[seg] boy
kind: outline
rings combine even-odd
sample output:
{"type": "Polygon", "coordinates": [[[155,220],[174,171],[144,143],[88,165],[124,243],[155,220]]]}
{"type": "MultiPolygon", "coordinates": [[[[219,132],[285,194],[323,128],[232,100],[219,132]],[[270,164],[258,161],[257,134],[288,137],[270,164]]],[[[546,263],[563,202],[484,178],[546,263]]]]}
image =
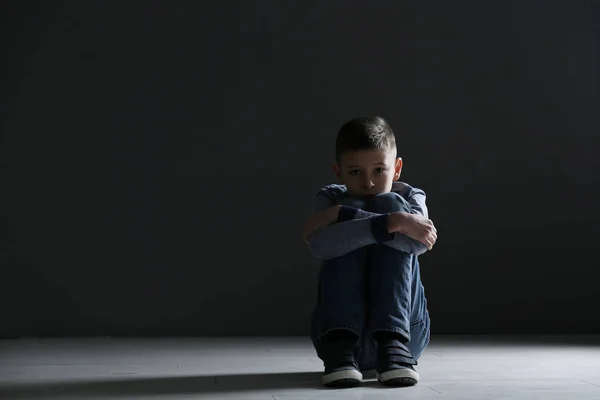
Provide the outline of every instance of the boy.
{"type": "Polygon", "coordinates": [[[352,119],[341,127],[336,142],[336,163],[333,170],[341,183],[324,187],[317,193],[314,213],[304,227],[302,235],[314,256],[323,260],[319,278],[318,300],[313,313],[311,328],[311,337],[317,353],[325,367],[323,385],[335,387],[357,386],[362,380],[362,372],[375,369],[377,378],[382,384],[394,386],[407,386],[416,384],[420,377],[413,367],[429,342],[430,322],[424,290],[420,277],[417,256],[432,248],[437,239],[437,231],[429,219],[423,191],[398,181],[402,167],[402,159],[397,156],[395,136],[389,124],[381,117],[352,119]]]}

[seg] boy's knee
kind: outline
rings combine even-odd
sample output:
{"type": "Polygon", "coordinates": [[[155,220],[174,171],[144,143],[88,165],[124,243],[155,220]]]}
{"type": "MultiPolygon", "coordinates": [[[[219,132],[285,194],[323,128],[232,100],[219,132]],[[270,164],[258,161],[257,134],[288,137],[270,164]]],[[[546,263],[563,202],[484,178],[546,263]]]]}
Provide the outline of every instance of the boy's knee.
{"type": "Polygon", "coordinates": [[[367,208],[367,204],[364,200],[351,197],[346,197],[341,200],[339,204],[347,206],[361,209],[365,209],[367,208]]]}
{"type": "Polygon", "coordinates": [[[368,206],[368,210],[372,212],[381,213],[388,213],[400,211],[401,212],[410,212],[410,204],[401,196],[398,193],[392,192],[377,195],[373,197],[369,200],[368,206]]]}

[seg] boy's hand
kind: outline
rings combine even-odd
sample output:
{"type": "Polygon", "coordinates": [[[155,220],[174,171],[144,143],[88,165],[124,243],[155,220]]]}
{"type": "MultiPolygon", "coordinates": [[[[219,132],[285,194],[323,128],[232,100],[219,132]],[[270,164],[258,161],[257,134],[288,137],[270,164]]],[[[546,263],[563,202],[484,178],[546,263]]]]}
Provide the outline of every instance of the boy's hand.
{"type": "Polygon", "coordinates": [[[388,230],[390,233],[394,232],[398,232],[422,243],[430,250],[431,250],[437,239],[437,231],[431,220],[419,215],[401,212],[394,212],[389,214],[388,221],[388,230]]]}

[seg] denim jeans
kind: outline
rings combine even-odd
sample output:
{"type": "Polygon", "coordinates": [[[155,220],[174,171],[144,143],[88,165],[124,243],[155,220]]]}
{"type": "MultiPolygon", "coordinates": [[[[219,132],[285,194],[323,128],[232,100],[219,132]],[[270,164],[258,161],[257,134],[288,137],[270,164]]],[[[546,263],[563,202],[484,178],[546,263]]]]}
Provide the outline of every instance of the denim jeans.
{"type": "MultiPolygon", "coordinates": [[[[389,331],[399,333],[408,341],[407,346],[416,360],[420,357],[430,340],[430,320],[423,286],[421,280],[417,256],[394,249],[384,244],[375,244],[358,249],[340,257],[324,261],[320,271],[317,303],[313,312],[311,324],[311,338],[318,356],[323,360],[323,348],[322,337],[331,330],[342,329],[350,330],[358,336],[355,356],[361,371],[374,370],[376,365],[377,343],[372,336],[375,331],[389,331]]],[[[340,203],[378,213],[390,213],[396,211],[410,212],[410,204],[397,193],[392,192],[375,196],[367,202],[347,197],[340,203]]]]}

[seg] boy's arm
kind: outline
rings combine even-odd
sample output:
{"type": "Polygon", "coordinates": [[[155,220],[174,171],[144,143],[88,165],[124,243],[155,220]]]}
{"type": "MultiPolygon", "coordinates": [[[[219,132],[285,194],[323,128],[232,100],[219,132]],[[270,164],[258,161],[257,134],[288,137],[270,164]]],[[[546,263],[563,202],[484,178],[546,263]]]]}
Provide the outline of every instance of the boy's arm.
{"type": "Polygon", "coordinates": [[[317,230],[324,227],[329,225],[337,221],[339,216],[340,205],[327,206],[328,207],[321,211],[317,212],[310,217],[303,227],[302,232],[302,239],[308,243],[308,238],[317,230]]]}
{"type": "Polygon", "coordinates": [[[388,232],[388,215],[384,214],[365,218],[349,220],[335,223],[316,230],[309,236],[307,241],[312,254],[318,258],[325,259],[337,258],[362,247],[377,243],[383,243],[392,239],[393,235],[388,232]]]}
{"type": "MultiPolygon", "coordinates": [[[[420,255],[428,250],[427,246],[423,243],[399,232],[390,233],[389,222],[382,222],[389,215],[369,212],[364,210],[345,206],[336,205],[326,190],[322,190],[317,194],[315,209],[316,213],[310,218],[303,231],[303,238],[309,245],[311,251],[316,257],[325,259],[337,257],[364,246],[376,243],[383,243],[398,250],[413,254],[420,255]],[[387,230],[382,227],[388,225],[387,230]]],[[[415,188],[407,187],[401,194],[405,197],[411,206],[411,213],[427,218],[428,213],[425,201],[426,197],[424,191],[415,188]]]]}
{"type": "Polygon", "coordinates": [[[428,209],[426,202],[426,195],[424,191],[417,188],[408,187],[400,193],[408,201],[411,206],[411,213],[420,215],[426,218],[429,218],[428,209]]]}
{"type": "MultiPolygon", "coordinates": [[[[400,232],[392,232],[390,240],[384,242],[382,243],[397,250],[399,250],[411,254],[420,255],[426,252],[428,249],[426,245],[400,232]]],[[[384,214],[374,213],[360,209],[356,209],[354,218],[360,219],[367,218],[375,218],[379,216],[386,215],[384,214]]],[[[396,212],[402,214],[408,214],[401,212],[396,212]]]]}
{"type": "Polygon", "coordinates": [[[315,213],[306,224],[303,231],[303,237],[308,244],[312,254],[318,258],[327,259],[338,257],[346,254],[361,247],[376,243],[382,243],[390,240],[394,237],[389,231],[387,214],[368,216],[364,218],[356,218],[355,208],[336,205],[326,191],[322,190],[316,195],[315,213]]]}
{"type": "MultiPolygon", "coordinates": [[[[410,213],[418,215],[428,219],[428,209],[426,203],[426,195],[424,191],[420,189],[408,186],[399,193],[407,200],[411,207],[410,213]]],[[[384,244],[396,249],[419,255],[424,253],[428,250],[426,245],[407,236],[399,232],[395,232],[393,240],[384,244]],[[407,251],[406,248],[413,251],[407,251]]]]}

